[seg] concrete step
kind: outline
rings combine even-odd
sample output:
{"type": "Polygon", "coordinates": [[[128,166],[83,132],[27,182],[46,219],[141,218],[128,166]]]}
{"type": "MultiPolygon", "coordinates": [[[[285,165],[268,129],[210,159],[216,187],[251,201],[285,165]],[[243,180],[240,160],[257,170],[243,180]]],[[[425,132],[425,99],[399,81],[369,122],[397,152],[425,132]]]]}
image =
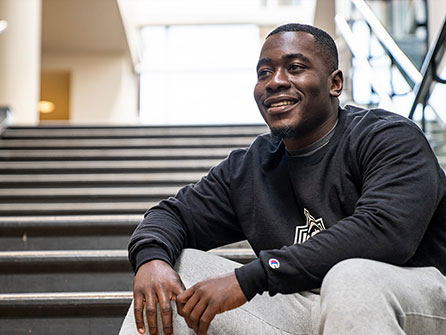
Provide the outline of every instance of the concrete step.
{"type": "MultiPolygon", "coordinates": [[[[117,250],[108,249],[110,250],[48,250],[16,251],[0,251],[0,267],[2,273],[19,271],[20,273],[31,272],[52,272],[54,273],[68,271],[72,272],[77,271],[109,271],[113,272],[124,271],[130,271],[130,264],[128,260],[128,253],[127,249],[117,250]]],[[[245,263],[255,258],[255,254],[246,242],[242,241],[237,243],[240,247],[235,247],[230,245],[214,249],[208,251],[209,253],[241,263],[245,263]]]]}
{"type": "Polygon", "coordinates": [[[44,200],[51,200],[57,202],[61,202],[65,200],[92,201],[103,201],[106,199],[119,199],[122,201],[137,200],[141,201],[144,200],[149,201],[155,199],[160,200],[175,195],[179,188],[175,186],[148,186],[146,187],[79,187],[57,188],[0,188],[0,202],[8,202],[25,201],[36,202],[44,200]]]}
{"type": "Polygon", "coordinates": [[[0,217],[0,244],[3,250],[62,250],[79,249],[83,250],[88,249],[126,249],[131,234],[143,218],[142,214],[136,215],[75,215],[53,216],[4,216],[0,217]]]}
{"type": "Polygon", "coordinates": [[[195,137],[193,138],[143,138],[129,139],[125,138],[121,139],[56,139],[23,139],[19,140],[13,139],[4,139],[0,141],[0,150],[9,149],[27,149],[31,148],[46,149],[91,148],[173,148],[177,147],[181,148],[185,147],[190,148],[199,147],[197,148],[220,147],[248,147],[254,139],[254,137],[215,137],[203,138],[195,137]]]}
{"type": "MultiPolygon", "coordinates": [[[[126,249],[131,235],[135,228],[143,218],[143,214],[137,215],[70,215],[48,216],[6,216],[0,217],[0,243],[2,250],[15,251],[60,250],[87,250],[126,249]]],[[[241,251],[252,248],[244,241],[226,246],[225,249],[231,249],[241,251]]],[[[235,259],[236,255],[224,254],[219,255],[235,259]]]]}
{"type": "Polygon", "coordinates": [[[17,174],[13,175],[9,174],[0,174],[0,187],[11,187],[20,188],[33,186],[34,187],[44,187],[91,186],[138,186],[175,185],[179,187],[186,184],[197,182],[204,174],[203,172],[176,172],[166,173],[160,172],[158,173],[107,173],[85,174],[17,174]]]}
{"type": "Polygon", "coordinates": [[[135,228],[138,223],[142,219],[142,215],[71,215],[69,216],[1,216],[0,219],[0,229],[2,232],[9,231],[13,231],[34,230],[38,231],[42,230],[46,233],[49,231],[54,230],[58,233],[65,230],[71,231],[74,230],[78,232],[91,229],[93,227],[97,227],[101,229],[105,227],[116,229],[125,228],[135,228]]]}
{"type": "Polygon", "coordinates": [[[52,126],[24,127],[10,127],[5,130],[2,137],[6,139],[13,138],[19,139],[32,138],[107,138],[115,137],[126,138],[151,137],[218,137],[225,136],[229,137],[240,136],[255,136],[269,131],[265,125],[242,126],[232,125],[230,126],[208,126],[150,127],[103,127],[77,126],[79,127],[72,126],[62,127],[52,126]]]}
{"type": "MultiPolygon", "coordinates": [[[[131,234],[142,219],[144,212],[160,200],[176,193],[181,185],[194,182],[222,160],[234,148],[248,146],[256,135],[267,131],[265,126],[189,127],[42,127],[15,127],[7,129],[0,138],[0,246],[0,313],[0,334],[117,334],[130,303],[133,276],[127,256],[127,245],[131,234]]],[[[246,241],[209,252],[242,262],[247,262],[256,257],[246,241]]]]}
{"type": "Polygon", "coordinates": [[[132,292],[128,291],[120,292],[103,292],[73,292],[55,293],[51,292],[33,293],[20,293],[0,294],[0,310],[3,312],[1,316],[12,315],[16,315],[19,309],[48,309],[53,308],[62,309],[75,307],[92,308],[100,307],[105,308],[113,306],[129,306],[132,299],[132,292]]]}
{"type": "Polygon", "coordinates": [[[179,171],[183,172],[190,171],[201,171],[206,172],[213,166],[217,165],[222,159],[189,159],[167,160],[129,160],[103,160],[75,161],[71,160],[59,161],[26,161],[14,162],[2,161],[0,165],[0,173],[5,174],[35,174],[39,173],[43,174],[56,173],[122,173],[126,172],[130,173],[141,172],[156,172],[179,171]]]}
{"type": "Polygon", "coordinates": [[[22,215],[26,216],[33,215],[80,215],[87,214],[92,215],[99,214],[103,215],[118,214],[137,214],[142,215],[145,211],[158,203],[158,201],[147,201],[143,199],[136,200],[126,202],[117,200],[113,201],[91,202],[93,201],[81,202],[73,202],[68,201],[64,202],[50,202],[32,203],[28,202],[14,203],[0,203],[0,216],[15,216],[22,215]]]}
{"type": "Polygon", "coordinates": [[[133,275],[126,250],[71,250],[69,251],[6,251],[0,252],[0,293],[17,292],[61,292],[74,291],[78,292],[91,291],[113,291],[132,290],[133,275]]]}
{"type": "Polygon", "coordinates": [[[68,234],[52,234],[42,235],[36,232],[26,232],[20,235],[16,234],[10,234],[0,237],[0,242],[4,251],[24,251],[47,250],[99,250],[108,249],[119,250],[127,248],[133,229],[129,229],[126,233],[111,232],[113,230],[104,228],[101,234],[98,232],[86,234],[85,232],[68,234]]]}
{"type": "Polygon", "coordinates": [[[158,159],[210,159],[225,158],[235,147],[233,148],[194,148],[178,149],[174,148],[154,149],[64,149],[54,149],[42,150],[38,149],[18,150],[0,150],[0,161],[5,160],[35,161],[55,160],[59,161],[64,160],[124,160],[131,159],[135,160],[158,159]]]}
{"type": "Polygon", "coordinates": [[[117,334],[132,300],[132,291],[124,292],[78,292],[50,293],[18,293],[0,294],[0,334],[17,335],[33,334],[44,335],[52,335],[65,334],[74,335],[97,334],[117,334]]]}
{"type": "MultiPolygon", "coordinates": [[[[132,289],[133,274],[128,258],[127,250],[69,250],[65,251],[57,250],[53,251],[45,250],[43,251],[6,251],[0,252],[0,270],[2,274],[0,278],[0,293],[17,292],[59,292],[74,291],[78,292],[93,291],[119,291],[132,289]]],[[[208,252],[243,263],[251,261],[255,256],[251,249],[245,248],[219,248],[208,252]]]]}

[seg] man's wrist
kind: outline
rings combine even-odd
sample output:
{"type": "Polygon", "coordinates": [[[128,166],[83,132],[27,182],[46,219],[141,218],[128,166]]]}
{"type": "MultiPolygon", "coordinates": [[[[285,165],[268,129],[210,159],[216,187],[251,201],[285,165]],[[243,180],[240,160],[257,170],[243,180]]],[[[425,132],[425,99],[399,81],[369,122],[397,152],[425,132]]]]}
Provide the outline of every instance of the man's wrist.
{"type": "Polygon", "coordinates": [[[132,261],[132,265],[135,273],[136,273],[141,265],[150,261],[155,260],[161,260],[165,262],[171,266],[174,266],[170,262],[168,255],[166,251],[160,247],[156,245],[150,245],[139,250],[136,254],[134,260],[134,264],[132,261]]]}
{"type": "Polygon", "coordinates": [[[260,261],[257,259],[239,268],[235,268],[235,274],[241,288],[245,296],[248,301],[252,299],[256,294],[261,294],[267,290],[267,279],[265,271],[260,261]]]}

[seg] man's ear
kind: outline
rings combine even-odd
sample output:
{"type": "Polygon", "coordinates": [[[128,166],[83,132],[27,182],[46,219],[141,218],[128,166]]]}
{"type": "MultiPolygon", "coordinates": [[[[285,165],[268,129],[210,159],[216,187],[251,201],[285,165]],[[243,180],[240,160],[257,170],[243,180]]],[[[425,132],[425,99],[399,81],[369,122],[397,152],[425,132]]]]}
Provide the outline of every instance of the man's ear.
{"type": "Polygon", "coordinates": [[[331,83],[330,90],[330,95],[333,97],[339,97],[342,92],[343,86],[343,82],[344,80],[342,71],[340,69],[336,69],[338,70],[333,71],[330,76],[329,79],[331,83]]]}

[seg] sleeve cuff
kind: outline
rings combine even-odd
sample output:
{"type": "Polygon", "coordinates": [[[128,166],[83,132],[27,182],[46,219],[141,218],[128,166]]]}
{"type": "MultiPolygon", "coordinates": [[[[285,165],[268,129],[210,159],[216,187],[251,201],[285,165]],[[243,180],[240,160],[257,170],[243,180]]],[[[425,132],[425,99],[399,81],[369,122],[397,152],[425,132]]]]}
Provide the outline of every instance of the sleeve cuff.
{"type": "Polygon", "coordinates": [[[257,294],[261,294],[267,290],[267,279],[265,271],[259,259],[257,259],[239,268],[236,268],[235,271],[236,276],[241,288],[247,299],[249,301],[257,294]]]}
{"type": "Polygon", "coordinates": [[[159,246],[155,245],[151,245],[143,248],[139,250],[136,254],[134,261],[132,264],[135,274],[141,265],[155,259],[164,261],[173,267],[168,256],[168,254],[164,249],[159,246]]]}

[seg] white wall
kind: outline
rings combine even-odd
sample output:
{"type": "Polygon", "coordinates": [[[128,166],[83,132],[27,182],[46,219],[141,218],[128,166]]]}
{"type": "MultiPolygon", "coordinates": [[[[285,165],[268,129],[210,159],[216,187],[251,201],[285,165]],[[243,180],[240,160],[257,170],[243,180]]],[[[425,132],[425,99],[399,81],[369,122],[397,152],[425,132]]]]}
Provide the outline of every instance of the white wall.
{"type": "Polygon", "coordinates": [[[70,122],[74,124],[100,123],[105,124],[132,124],[137,123],[137,76],[133,73],[130,59],[126,53],[51,53],[42,54],[42,71],[54,70],[67,71],[71,72],[70,87],[70,122]]]}

